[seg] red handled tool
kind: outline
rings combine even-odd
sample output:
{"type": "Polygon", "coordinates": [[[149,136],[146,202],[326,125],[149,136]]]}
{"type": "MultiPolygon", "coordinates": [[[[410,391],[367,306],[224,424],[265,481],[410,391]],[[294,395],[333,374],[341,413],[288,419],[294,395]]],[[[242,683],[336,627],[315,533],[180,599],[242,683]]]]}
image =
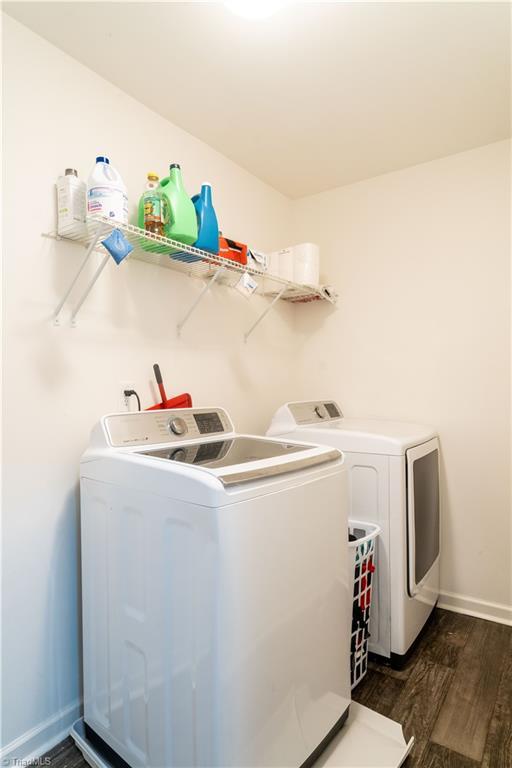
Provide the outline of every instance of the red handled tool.
{"type": "Polygon", "coordinates": [[[167,397],[159,365],[155,362],[153,368],[161,399],[161,402],[145,410],[167,409],[174,408],[185,408],[192,407],[192,399],[190,394],[186,393],[181,394],[169,399],[167,397]]]}

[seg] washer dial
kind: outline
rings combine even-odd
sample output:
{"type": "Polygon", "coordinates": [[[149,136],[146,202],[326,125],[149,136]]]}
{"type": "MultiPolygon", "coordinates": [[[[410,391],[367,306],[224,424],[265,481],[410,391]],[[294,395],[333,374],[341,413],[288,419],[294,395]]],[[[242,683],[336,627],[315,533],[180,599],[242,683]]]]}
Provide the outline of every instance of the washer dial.
{"type": "Polygon", "coordinates": [[[187,427],[186,423],[183,418],[177,417],[171,419],[168,424],[168,428],[170,432],[171,432],[175,435],[180,436],[187,432],[187,427]]]}
{"type": "Polygon", "coordinates": [[[328,413],[323,405],[319,405],[315,407],[314,411],[317,416],[321,419],[324,419],[328,417],[328,413]]]}

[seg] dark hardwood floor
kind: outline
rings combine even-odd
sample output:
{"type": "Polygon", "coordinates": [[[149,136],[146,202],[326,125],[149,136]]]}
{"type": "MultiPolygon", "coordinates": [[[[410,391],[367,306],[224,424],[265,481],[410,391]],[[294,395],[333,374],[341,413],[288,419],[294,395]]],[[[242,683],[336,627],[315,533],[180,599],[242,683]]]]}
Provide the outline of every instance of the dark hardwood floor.
{"type": "Polygon", "coordinates": [[[355,700],[403,724],[406,740],[415,735],[415,745],[403,768],[512,768],[512,627],[437,609],[409,663],[399,672],[371,663],[368,674],[353,693],[355,700]]]}
{"type": "MultiPolygon", "coordinates": [[[[353,693],[354,700],[403,724],[406,740],[415,735],[415,745],[403,768],[512,768],[512,627],[502,625],[437,609],[415,652],[403,670],[395,671],[385,666],[372,663],[366,676],[353,693]]],[[[87,764],[71,740],[67,739],[45,756],[51,758],[51,768],[86,768],[87,764]]]]}

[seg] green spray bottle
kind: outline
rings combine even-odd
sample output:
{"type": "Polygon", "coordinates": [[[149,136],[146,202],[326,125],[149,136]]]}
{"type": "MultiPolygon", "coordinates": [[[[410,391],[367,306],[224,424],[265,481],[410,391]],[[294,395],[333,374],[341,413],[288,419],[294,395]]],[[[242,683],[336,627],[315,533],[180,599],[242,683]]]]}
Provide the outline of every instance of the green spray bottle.
{"type": "Polygon", "coordinates": [[[164,232],[167,237],[189,245],[193,244],[197,240],[198,234],[197,220],[195,208],[184,187],[179,164],[174,163],[170,165],[169,176],[161,180],[160,189],[167,203],[167,220],[164,225],[164,232]]]}

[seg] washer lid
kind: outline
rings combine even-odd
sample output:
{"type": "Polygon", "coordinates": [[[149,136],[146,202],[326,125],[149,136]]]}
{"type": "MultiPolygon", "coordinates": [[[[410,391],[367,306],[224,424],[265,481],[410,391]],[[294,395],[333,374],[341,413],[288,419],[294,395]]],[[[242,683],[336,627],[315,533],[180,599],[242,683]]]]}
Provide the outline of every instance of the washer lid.
{"type": "Polygon", "coordinates": [[[292,453],[308,450],[309,446],[272,440],[260,439],[250,436],[236,436],[219,440],[168,446],[161,448],[139,452],[145,455],[154,457],[212,468],[223,468],[288,455],[292,453]]]}
{"type": "Polygon", "coordinates": [[[315,446],[285,442],[250,436],[234,436],[221,440],[210,440],[199,443],[186,443],[136,452],[144,456],[191,465],[211,471],[226,486],[233,485],[304,469],[341,458],[339,451],[313,450],[315,446]]]}

